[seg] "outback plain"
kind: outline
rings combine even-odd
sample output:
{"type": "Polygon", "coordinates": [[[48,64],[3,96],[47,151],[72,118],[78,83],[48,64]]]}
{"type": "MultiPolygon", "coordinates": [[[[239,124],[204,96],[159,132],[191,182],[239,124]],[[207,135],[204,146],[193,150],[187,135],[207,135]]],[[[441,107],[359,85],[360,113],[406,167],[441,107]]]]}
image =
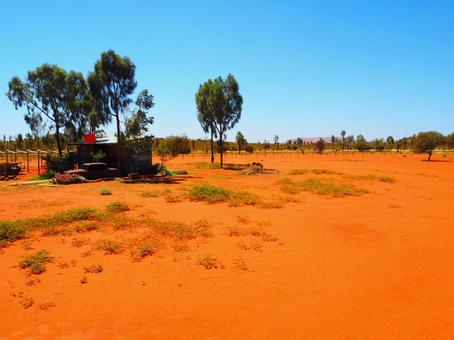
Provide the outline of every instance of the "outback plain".
{"type": "Polygon", "coordinates": [[[272,339],[276,338],[325,339],[451,339],[454,332],[454,218],[452,214],[454,191],[454,157],[437,157],[431,162],[424,161],[424,155],[338,153],[321,155],[269,154],[229,155],[224,162],[239,164],[258,162],[275,171],[254,175],[213,167],[206,156],[180,156],[168,162],[168,168],[188,170],[188,174],[137,181],[113,180],[70,185],[33,185],[13,186],[0,182],[0,220],[27,231],[0,249],[0,338],[141,338],[272,339]]]}

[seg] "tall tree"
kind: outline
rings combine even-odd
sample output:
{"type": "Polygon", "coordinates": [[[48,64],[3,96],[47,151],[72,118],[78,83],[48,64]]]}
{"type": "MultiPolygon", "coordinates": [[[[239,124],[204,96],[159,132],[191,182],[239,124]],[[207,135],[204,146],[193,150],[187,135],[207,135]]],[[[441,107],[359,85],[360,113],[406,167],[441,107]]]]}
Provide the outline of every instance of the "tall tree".
{"type": "Polygon", "coordinates": [[[344,130],[342,130],[341,133],[342,149],[342,151],[344,151],[345,143],[345,139],[346,131],[344,130]]]}
{"type": "Polygon", "coordinates": [[[223,144],[226,131],[234,127],[241,117],[243,99],[239,91],[239,86],[233,75],[229,74],[226,79],[219,77],[213,80],[209,80],[200,86],[196,96],[196,102],[199,114],[202,112],[202,120],[200,119],[202,126],[211,130],[213,126],[219,137],[220,159],[221,167],[223,167],[223,144]]]}
{"type": "Polygon", "coordinates": [[[89,74],[88,80],[96,112],[100,115],[103,124],[111,122],[113,118],[116,124],[117,136],[117,165],[121,174],[122,171],[121,165],[122,143],[122,138],[120,122],[120,116],[128,107],[132,101],[131,96],[137,85],[135,78],[135,66],[131,60],[127,57],[121,57],[112,50],[101,53],[100,59],[95,64],[93,72],[89,74]]]}
{"type": "Polygon", "coordinates": [[[246,142],[246,140],[243,134],[239,131],[238,130],[236,137],[236,141],[238,148],[238,152],[240,155],[241,150],[245,148],[246,142]]]}
{"type": "Polygon", "coordinates": [[[276,134],[273,138],[274,143],[275,145],[275,149],[277,148],[278,150],[279,136],[277,135],[276,134]]]}
{"type": "Polygon", "coordinates": [[[197,118],[201,126],[205,133],[210,133],[211,164],[214,162],[214,140],[217,136],[217,132],[215,126],[215,122],[214,113],[211,102],[210,103],[212,92],[213,86],[213,82],[210,78],[208,81],[200,85],[197,94],[196,92],[195,98],[197,109],[197,118]]]}
{"type": "Polygon", "coordinates": [[[25,121],[31,128],[32,132],[37,130],[43,123],[43,117],[47,118],[55,132],[55,138],[60,158],[62,154],[61,130],[66,127],[69,123],[78,121],[85,112],[83,107],[87,102],[87,89],[85,80],[81,73],[73,72],[68,73],[63,69],[55,65],[44,64],[33,71],[29,71],[26,81],[22,82],[18,77],[13,77],[9,84],[8,98],[14,103],[16,109],[25,105],[27,112],[24,117],[25,121]]]}

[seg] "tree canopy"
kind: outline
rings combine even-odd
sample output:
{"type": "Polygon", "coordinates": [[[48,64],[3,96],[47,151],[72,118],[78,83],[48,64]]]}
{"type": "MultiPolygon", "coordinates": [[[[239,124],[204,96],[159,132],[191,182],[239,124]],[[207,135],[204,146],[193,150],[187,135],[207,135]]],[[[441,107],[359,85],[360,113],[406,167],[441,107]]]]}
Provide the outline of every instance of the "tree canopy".
{"type": "Polygon", "coordinates": [[[82,129],[85,123],[85,113],[89,110],[91,101],[89,99],[87,84],[82,74],[77,72],[72,71],[68,73],[63,69],[55,65],[44,64],[33,71],[29,71],[26,81],[22,82],[18,77],[13,77],[8,85],[9,89],[7,94],[8,98],[12,101],[16,109],[25,106],[27,111],[24,117],[26,122],[30,127],[32,131],[37,131],[43,123],[44,117],[51,123],[50,127],[54,129],[58,151],[60,156],[62,155],[61,129],[69,126],[73,126],[82,129]]]}
{"type": "Polygon", "coordinates": [[[205,131],[214,131],[219,137],[221,168],[223,165],[223,145],[225,133],[237,124],[241,117],[243,99],[239,91],[239,86],[233,75],[229,74],[226,79],[219,77],[213,80],[209,80],[200,86],[196,96],[196,102],[201,124],[205,131]]]}
{"type": "Polygon", "coordinates": [[[428,160],[430,162],[433,150],[438,146],[444,143],[445,137],[440,133],[433,131],[428,131],[426,132],[419,132],[415,139],[414,148],[415,152],[422,153],[428,153],[428,160]]]}
{"type": "Polygon", "coordinates": [[[94,71],[89,74],[88,80],[95,110],[100,115],[102,124],[111,122],[113,118],[116,123],[117,137],[118,141],[117,156],[117,161],[118,167],[121,172],[121,155],[122,137],[120,123],[120,115],[127,110],[132,101],[131,97],[137,85],[135,78],[135,64],[127,57],[121,57],[112,50],[101,53],[100,59],[95,64],[94,71]]]}

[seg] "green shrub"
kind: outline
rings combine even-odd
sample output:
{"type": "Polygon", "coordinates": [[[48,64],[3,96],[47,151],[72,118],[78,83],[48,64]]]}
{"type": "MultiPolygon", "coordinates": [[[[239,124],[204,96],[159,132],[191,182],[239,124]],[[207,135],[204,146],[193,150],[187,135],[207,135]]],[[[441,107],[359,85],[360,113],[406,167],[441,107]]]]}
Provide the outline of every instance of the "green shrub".
{"type": "Polygon", "coordinates": [[[46,263],[51,262],[53,258],[50,252],[45,250],[41,250],[33,255],[29,255],[25,257],[21,260],[19,264],[20,268],[25,269],[29,269],[30,273],[35,274],[39,274],[43,273],[46,269],[46,263]]]}
{"type": "Polygon", "coordinates": [[[73,153],[67,153],[69,154],[64,154],[62,157],[50,155],[45,156],[44,158],[46,162],[46,167],[48,172],[54,174],[63,172],[67,170],[73,169],[76,159],[76,155],[73,153]]]}
{"type": "Polygon", "coordinates": [[[189,192],[189,196],[192,201],[205,201],[209,203],[214,203],[227,201],[230,197],[230,193],[228,190],[208,184],[200,184],[193,187],[189,192]]]}
{"type": "Polygon", "coordinates": [[[0,247],[3,245],[7,245],[8,243],[13,242],[17,240],[22,239],[26,236],[28,229],[18,221],[0,221],[0,247]]]}
{"type": "Polygon", "coordinates": [[[127,203],[120,201],[113,201],[107,205],[107,210],[112,213],[117,213],[124,212],[129,210],[129,205],[128,207],[127,203]]]}

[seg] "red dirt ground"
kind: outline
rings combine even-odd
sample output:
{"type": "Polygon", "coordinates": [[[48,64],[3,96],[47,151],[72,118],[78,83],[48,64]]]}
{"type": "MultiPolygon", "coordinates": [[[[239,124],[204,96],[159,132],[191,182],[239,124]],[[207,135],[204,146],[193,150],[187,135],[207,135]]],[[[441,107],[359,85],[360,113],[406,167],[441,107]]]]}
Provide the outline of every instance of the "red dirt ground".
{"type": "Polygon", "coordinates": [[[42,216],[74,207],[91,207],[102,210],[112,200],[126,201],[132,209],[124,215],[187,222],[206,219],[211,223],[213,236],[189,241],[187,251],[176,251],[169,245],[139,262],[133,262],[128,252],[118,255],[105,255],[97,250],[87,257],[80,256],[93,247],[92,242],[79,248],[70,245],[74,237],[86,237],[91,242],[101,238],[124,239],[133,234],[134,230],[114,231],[110,228],[74,235],[44,237],[36,234],[26,241],[18,241],[0,251],[0,338],[14,339],[35,338],[93,339],[110,338],[203,339],[454,339],[454,159],[444,158],[431,163],[422,161],[425,156],[379,155],[299,155],[275,156],[268,154],[245,157],[229,156],[227,162],[243,163],[260,160],[266,167],[279,170],[279,175],[239,176],[237,172],[217,169],[199,169],[194,165],[203,159],[188,156],[168,163],[171,169],[187,169],[190,175],[178,177],[175,184],[125,184],[117,181],[53,187],[12,187],[0,183],[0,219],[10,220],[42,216]],[[393,176],[395,183],[355,179],[354,184],[370,191],[359,196],[332,198],[308,192],[291,195],[283,193],[276,182],[283,178],[342,178],[338,174],[289,176],[290,169],[323,168],[351,175],[393,176]],[[148,198],[140,196],[140,192],[169,189],[173,195],[180,195],[197,183],[210,183],[227,188],[250,191],[268,199],[285,201],[281,209],[266,209],[251,206],[231,207],[224,203],[211,205],[183,198],[181,202],[169,203],[162,197],[148,198]],[[18,263],[24,255],[42,249],[50,250],[55,257],[35,285],[27,286],[27,272],[18,268],[18,263]],[[246,217],[250,226],[259,225],[278,240],[267,241],[251,236],[229,236],[226,228],[243,225],[238,216],[246,217]],[[206,253],[216,258],[224,265],[209,271],[197,263],[206,253]],[[84,267],[100,263],[105,270],[98,274],[84,274],[84,267]],[[112,190],[112,196],[100,196],[96,190],[104,186],[112,190]],[[32,299],[33,306],[24,308],[23,299],[32,299]],[[239,244],[256,245],[255,249],[244,250],[239,244]],[[88,276],[87,285],[80,282],[82,276],[88,276]],[[34,250],[24,250],[28,242],[34,250]]]}

